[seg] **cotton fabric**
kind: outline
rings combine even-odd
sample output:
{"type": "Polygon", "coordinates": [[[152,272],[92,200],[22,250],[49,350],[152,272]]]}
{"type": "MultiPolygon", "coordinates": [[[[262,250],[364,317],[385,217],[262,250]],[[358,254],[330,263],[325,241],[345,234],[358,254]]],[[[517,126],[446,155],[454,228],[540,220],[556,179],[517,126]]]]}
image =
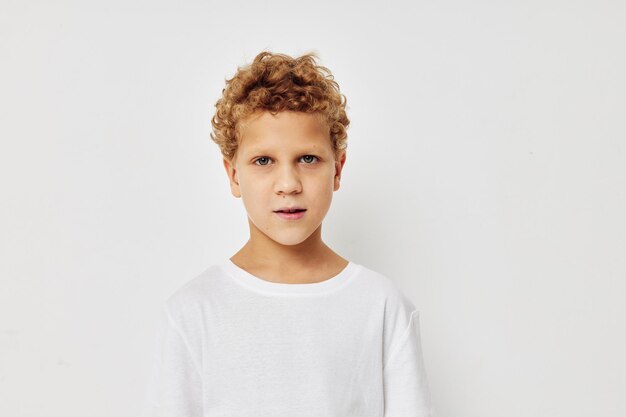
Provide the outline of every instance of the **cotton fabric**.
{"type": "Polygon", "coordinates": [[[163,303],[153,359],[153,368],[142,409],[142,417],[427,417],[433,416],[420,338],[419,311],[389,278],[352,261],[336,276],[317,283],[301,284],[276,283],[254,276],[228,259],[210,267],[177,290],[163,303]]]}

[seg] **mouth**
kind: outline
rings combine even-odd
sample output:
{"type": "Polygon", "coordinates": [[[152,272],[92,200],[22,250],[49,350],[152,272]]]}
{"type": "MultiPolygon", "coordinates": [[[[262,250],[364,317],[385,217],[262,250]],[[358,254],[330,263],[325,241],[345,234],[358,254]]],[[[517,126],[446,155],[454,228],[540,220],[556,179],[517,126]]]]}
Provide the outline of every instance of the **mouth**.
{"type": "Polygon", "coordinates": [[[301,218],[305,216],[306,209],[303,209],[299,208],[297,209],[292,209],[278,210],[273,212],[277,214],[278,218],[279,216],[281,219],[288,220],[296,220],[301,218]]]}
{"type": "Polygon", "coordinates": [[[306,209],[299,206],[293,206],[291,207],[283,207],[273,211],[275,212],[292,213],[297,212],[301,212],[306,211],[306,209]]]}

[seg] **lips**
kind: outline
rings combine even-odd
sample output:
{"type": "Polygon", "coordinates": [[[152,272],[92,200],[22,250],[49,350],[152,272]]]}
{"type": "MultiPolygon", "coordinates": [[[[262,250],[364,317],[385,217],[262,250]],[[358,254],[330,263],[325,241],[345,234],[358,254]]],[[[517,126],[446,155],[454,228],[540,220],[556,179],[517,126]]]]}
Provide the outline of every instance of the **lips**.
{"type": "Polygon", "coordinates": [[[295,220],[302,219],[305,215],[306,210],[302,209],[301,210],[292,212],[284,211],[276,211],[275,214],[280,218],[284,220],[295,220]]]}
{"type": "Polygon", "coordinates": [[[283,207],[273,211],[275,212],[279,212],[290,213],[306,211],[307,210],[301,207],[293,206],[295,207],[283,207]]]}

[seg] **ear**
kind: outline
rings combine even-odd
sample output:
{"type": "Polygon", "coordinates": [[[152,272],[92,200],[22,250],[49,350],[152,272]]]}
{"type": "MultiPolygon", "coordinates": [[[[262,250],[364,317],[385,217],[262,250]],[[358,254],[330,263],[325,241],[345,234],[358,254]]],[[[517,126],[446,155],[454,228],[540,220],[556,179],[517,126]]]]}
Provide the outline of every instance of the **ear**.
{"type": "Polygon", "coordinates": [[[223,164],[230,182],[231,192],[236,198],[240,198],[241,196],[239,185],[238,175],[237,171],[235,167],[235,160],[230,160],[226,158],[223,158],[223,164]]]}
{"type": "Polygon", "coordinates": [[[335,161],[335,168],[334,187],[334,191],[337,191],[340,187],[340,185],[341,173],[346,160],[346,150],[343,150],[340,155],[338,159],[338,160],[335,161]]]}

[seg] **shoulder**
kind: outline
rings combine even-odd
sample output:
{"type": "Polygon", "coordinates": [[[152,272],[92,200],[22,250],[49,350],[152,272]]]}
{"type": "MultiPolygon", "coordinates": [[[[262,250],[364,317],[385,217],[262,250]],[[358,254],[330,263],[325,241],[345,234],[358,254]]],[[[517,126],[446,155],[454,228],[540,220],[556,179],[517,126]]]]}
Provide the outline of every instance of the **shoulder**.
{"type": "Polygon", "coordinates": [[[387,310],[393,311],[400,310],[410,313],[417,308],[412,300],[403,292],[395,280],[389,276],[380,272],[371,269],[363,265],[359,265],[359,275],[358,279],[363,286],[367,287],[369,292],[379,294],[383,299],[387,310]]]}
{"type": "Polygon", "coordinates": [[[203,271],[180,286],[166,299],[165,304],[167,310],[174,321],[184,321],[189,318],[201,314],[204,309],[211,304],[211,299],[217,297],[219,299],[223,284],[223,272],[217,263],[210,266],[203,271]]]}
{"type": "Polygon", "coordinates": [[[381,306],[383,318],[384,362],[387,363],[393,352],[401,344],[411,326],[419,321],[419,311],[415,304],[408,295],[403,292],[394,279],[385,274],[377,272],[363,266],[361,266],[362,274],[360,278],[371,290],[374,286],[381,296],[381,306]]]}

